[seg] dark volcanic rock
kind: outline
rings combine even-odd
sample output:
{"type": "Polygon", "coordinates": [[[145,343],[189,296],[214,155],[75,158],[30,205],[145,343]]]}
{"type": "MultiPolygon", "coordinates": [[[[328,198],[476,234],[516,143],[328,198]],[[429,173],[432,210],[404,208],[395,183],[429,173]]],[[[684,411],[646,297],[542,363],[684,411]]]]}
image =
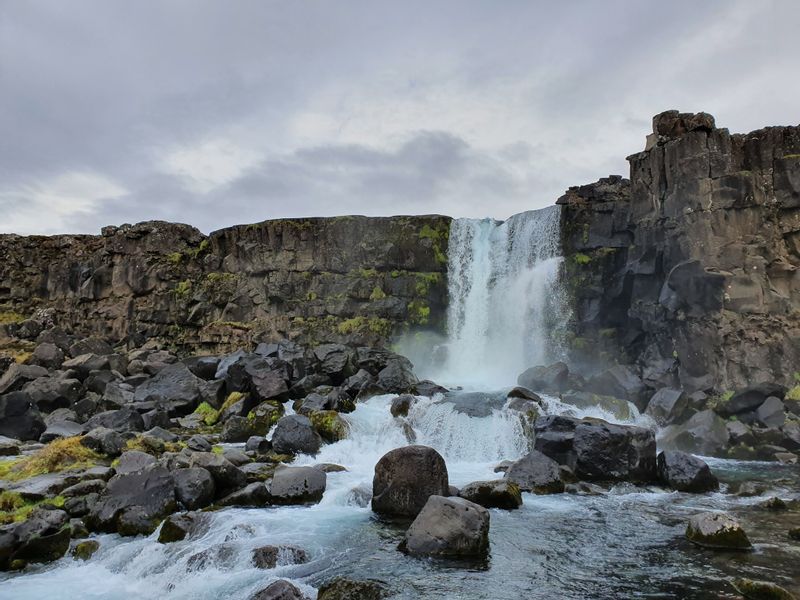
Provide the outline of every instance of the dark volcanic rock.
{"type": "Polygon", "coordinates": [[[658,455],[657,462],[658,477],[662,482],[679,491],[698,493],[702,493],[719,489],[719,482],[705,462],[696,457],[679,451],[663,451],[658,455]]]}
{"type": "Polygon", "coordinates": [[[173,474],[175,489],[175,494],[178,501],[188,510],[195,510],[203,508],[211,504],[215,496],[216,486],[212,475],[204,468],[195,467],[193,468],[183,468],[175,470],[173,474]]]}
{"type": "Polygon", "coordinates": [[[524,457],[512,464],[506,472],[506,479],[516,485],[520,490],[540,494],[560,493],[564,491],[564,485],[558,463],[537,450],[533,450],[524,457]]]}
{"type": "Polygon", "coordinates": [[[726,417],[754,410],[760,406],[770,397],[774,397],[780,400],[785,396],[787,389],[783,386],[776,383],[764,383],[751,386],[737,392],[726,402],[724,402],[717,408],[717,412],[721,415],[726,417]]]}
{"type": "Polygon", "coordinates": [[[616,425],[603,422],[582,422],[575,427],[573,446],[576,455],[575,472],[580,477],[592,480],[620,480],[636,482],[648,482],[656,480],[656,444],[654,431],[640,427],[616,425]]]}
{"type": "Polygon", "coordinates": [[[275,504],[312,504],[320,501],[325,491],[327,478],[326,473],[312,467],[279,467],[275,472],[269,487],[269,500],[275,504]]]}
{"type": "Polygon", "coordinates": [[[720,455],[727,447],[729,436],[725,422],[713,410],[705,410],[695,414],[685,423],[678,425],[672,425],[662,430],[659,442],[663,448],[676,450],[709,456],[720,455]]]}
{"type": "Polygon", "coordinates": [[[434,449],[424,446],[412,445],[393,450],[384,455],[376,464],[373,482],[372,511],[384,516],[415,517],[425,504],[431,495],[447,496],[449,485],[447,470],[444,460],[434,449]]]}
{"type": "Polygon", "coordinates": [[[12,392],[0,396],[0,435],[24,441],[31,440],[38,440],[47,427],[40,413],[34,406],[29,396],[24,392],[12,392]]]}
{"type": "Polygon", "coordinates": [[[559,393],[565,391],[568,383],[569,374],[569,370],[566,364],[562,362],[558,362],[547,366],[533,366],[518,376],[517,382],[519,385],[534,391],[539,391],[551,393],[559,393]]]}
{"type": "Polygon", "coordinates": [[[306,416],[294,414],[283,417],[279,420],[273,433],[272,444],[276,452],[283,453],[297,453],[316,454],[321,446],[322,439],[319,434],[315,431],[311,422],[306,416]]]}
{"type": "Polygon", "coordinates": [[[488,538],[490,519],[488,510],[483,507],[462,498],[451,498],[434,495],[429,497],[426,503],[409,528],[401,545],[401,549],[409,554],[420,555],[460,557],[481,556],[488,552],[489,542],[488,538]]]}

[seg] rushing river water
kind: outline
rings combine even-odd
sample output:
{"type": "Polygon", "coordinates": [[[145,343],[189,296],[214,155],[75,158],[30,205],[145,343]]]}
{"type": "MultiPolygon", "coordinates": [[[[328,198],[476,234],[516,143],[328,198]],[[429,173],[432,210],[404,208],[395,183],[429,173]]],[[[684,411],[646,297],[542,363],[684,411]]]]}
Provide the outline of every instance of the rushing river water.
{"type": "MultiPolygon", "coordinates": [[[[742,575],[779,582],[788,588],[800,589],[800,546],[786,538],[787,528],[800,524],[797,513],[773,513],[753,506],[765,498],[741,498],[725,493],[728,484],[741,480],[766,482],[775,495],[796,498],[800,480],[797,468],[773,464],[710,460],[712,467],[724,483],[721,493],[694,495],[620,485],[599,496],[523,494],[524,506],[516,511],[491,510],[490,555],[485,561],[465,562],[410,558],[397,550],[404,528],[378,520],[368,506],[374,465],[387,450],[407,444],[400,422],[389,414],[390,396],[381,396],[358,405],[356,411],[346,416],[352,430],[349,439],[325,446],[317,457],[300,457],[296,464],[333,463],[344,465],[349,471],[328,474],[328,486],[321,504],[310,507],[226,509],[208,514],[208,525],[194,538],[166,545],[157,543],[157,534],[133,539],[110,535],[100,536],[101,548],[90,561],[82,562],[66,557],[53,564],[31,568],[23,574],[7,575],[0,583],[1,599],[74,598],[122,599],[139,598],[190,599],[245,598],[277,577],[292,579],[313,598],[317,585],[337,575],[386,581],[399,598],[517,599],[522,598],[736,598],[726,579],[742,575]],[[693,547],[683,537],[686,521],[695,511],[728,510],[741,519],[757,549],[750,554],[717,553],[693,547]],[[312,559],[308,564],[283,566],[267,571],[251,567],[250,550],[266,544],[285,544],[303,547],[312,559]],[[218,564],[193,571],[187,563],[191,555],[226,542],[234,552],[218,564]]],[[[528,448],[517,414],[493,407],[474,417],[454,409],[453,403],[421,399],[407,417],[420,443],[433,446],[445,457],[452,484],[459,486],[474,480],[498,478],[492,469],[500,460],[520,457],[528,448]]],[[[550,398],[550,409],[567,409],[550,398]]],[[[597,412],[571,411],[580,416],[597,412]]]]}

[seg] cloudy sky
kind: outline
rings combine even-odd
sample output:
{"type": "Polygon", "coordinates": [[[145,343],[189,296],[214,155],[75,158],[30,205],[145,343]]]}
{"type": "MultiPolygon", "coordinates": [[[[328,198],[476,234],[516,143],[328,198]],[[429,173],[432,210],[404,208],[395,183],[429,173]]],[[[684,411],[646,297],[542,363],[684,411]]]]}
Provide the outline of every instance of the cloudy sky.
{"type": "Polygon", "coordinates": [[[642,150],[652,115],[668,108],[712,112],[720,125],[741,133],[768,125],[800,123],[800,52],[797,48],[800,1],[704,1],[438,1],[91,0],[0,0],[0,231],[22,233],[97,232],[101,226],[156,218],[190,223],[207,232],[228,225],[281,217],[351,214],[381,215],[427,213],[504,218],[515,212],[550,205],[568,187],[613,173],[627,174],[626,155],[642,150]]]}

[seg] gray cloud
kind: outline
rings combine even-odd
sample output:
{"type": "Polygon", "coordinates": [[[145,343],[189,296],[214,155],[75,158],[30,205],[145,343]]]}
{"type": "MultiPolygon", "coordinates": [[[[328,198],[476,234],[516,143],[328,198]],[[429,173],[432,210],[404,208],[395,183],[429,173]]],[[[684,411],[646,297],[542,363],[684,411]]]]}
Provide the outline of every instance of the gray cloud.
{"type": "Polygon", "coordinates": [[[641,148],[652,114],[668,108],[712,111],[720,124],[737,131],[798,122],[795,99],[800,95],[800,57],[793,47],[800,6],[787,2],[722,1],[657,3],[597,2],[545,3],[468,1],[381,3],[363,1],[288,3],[241,0],[233,4],[210,1],[0,0],[0,212],[0,232],[95,232],[101,225],[158,218],[189,222],[207,231],[231,224],[287,216],[437,212],[461,216],[506,217],[512,213],[551,204],[566,187],[628,170],[623,157],[641,148]]]}

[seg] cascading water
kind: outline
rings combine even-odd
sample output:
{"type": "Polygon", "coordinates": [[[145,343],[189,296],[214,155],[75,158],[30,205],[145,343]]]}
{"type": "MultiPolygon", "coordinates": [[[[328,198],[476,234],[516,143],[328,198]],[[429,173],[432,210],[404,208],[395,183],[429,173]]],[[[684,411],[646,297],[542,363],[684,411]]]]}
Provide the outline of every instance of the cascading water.
{"type": "Polygon", "coordinates": [[[448,343],[446,364],[440,376],[443,381],[476,387],[501,387],[513,384],[518,374],[527,367],[560,357],[560,349],[555,335],[567,316],[563,295],[558,285],[558,271],[561,260],[559,238],[559,207],[555,207],[517,214],[501,224],[493,220],[456,219],[451,226],[448,264],[449,304],[447,319],[448,343]]]}

